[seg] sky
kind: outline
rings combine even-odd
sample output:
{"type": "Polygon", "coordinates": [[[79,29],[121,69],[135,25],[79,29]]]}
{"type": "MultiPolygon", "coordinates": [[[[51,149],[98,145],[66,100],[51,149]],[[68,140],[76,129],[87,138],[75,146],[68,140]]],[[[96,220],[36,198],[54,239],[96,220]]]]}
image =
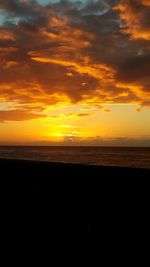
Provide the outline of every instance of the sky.
{"type": "Polygon", "coordinates": [[[95,145],[150,146],[150,18],[150,0],[83,0],[79,1],[59,0],[0,0],[0,126],[0,144],[29,144],[72,145],[95,145]]]}

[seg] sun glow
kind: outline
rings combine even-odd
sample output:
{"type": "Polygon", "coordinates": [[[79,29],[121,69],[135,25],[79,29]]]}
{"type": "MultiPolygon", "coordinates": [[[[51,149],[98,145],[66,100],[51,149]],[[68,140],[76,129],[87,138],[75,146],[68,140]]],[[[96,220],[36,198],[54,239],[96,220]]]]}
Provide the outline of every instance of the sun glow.
{"type": "Polygon", "coordinates": [[[150,125],[149,121],[150,115],[150,77],[149,73],[150,65],[150,25],[149,21],[150,7],[149,0],[129,1],[125,0],[111,1],[104,0],[99,3],[84,1],[84,3],[76,1],[53,1],[44,0],[34,1],[21,1],[16,1],[0,1],[0,125],[0,143],[25,143],[36,144],[40,142],[45,142],[57,144],[78,143],[84,139],[87,143],[93,140],[117,138],[143,138],[150,138],[150,125]]]}

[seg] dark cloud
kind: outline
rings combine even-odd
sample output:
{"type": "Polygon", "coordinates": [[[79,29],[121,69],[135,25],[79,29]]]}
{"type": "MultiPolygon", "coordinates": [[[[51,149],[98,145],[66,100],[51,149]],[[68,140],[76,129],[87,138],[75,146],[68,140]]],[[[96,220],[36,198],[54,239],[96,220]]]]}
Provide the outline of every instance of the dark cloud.
{"type": "Polygon", "coordinates": [[[45,109],[50,105],[65,101],[69,103],[74,103],[87,102],[97,106],[106,103],[130,103],[135,102],[142,105],[149,103],[150,93],[149,89],[150,79],[149,72],[150,52],[149,23],[148,15],[150,6],[148,1],[144,0],[138,1],[126,1],[122,0],[114,1],[107,0],[99,1],[91,1],[83,4],[82,2],[71,3],[68,1],[42,6],[36,1],[32,0],[25,1],[9,0],[1,1],[0,0],[0,8],[5,14],[5,20],[4,24],[0,26],[0,95],[1,101],[14,103],[14,105],[20,104],[25,107],[27,105],[34,106],[45,109]]]}
{"type": "Polygon", "coordinates": [[[36,0],[26,0],[28,1],[20,0],[1,0],[0,3],[0,7],[1,9],[6,11],[14,16],[17,15],[24,17],[27,16],[31,16],[36,15],[40,8],[42,8],[38,4],[36,0]]]}
{"type": "Polygon", "coordinates": [[[142,55],[144,56],[139,56],[132,58],[131,58],[126,61],[121,65],[119,66],[117,75],[118,79],[120,79],[124,81],[130,82],[134,82],[142,79],[148,77],[150,77],[150,55],[142,55]]]}
{"type": "MultiPolygon", "coordinates": [[[[96,137],[91,137],[83,138],[73,135],[69,135],[71,136],[65,136],[63,141],[59,143],[60,147],[61,145],[64,146],[80,146],[80,147],[84,146],[88,147],[90,146],[103,147],[121,147],[128,147],[126,148],[133,147],[150,147],[150,138],[149,136],[144,138],[130,138],[125,136],[123,137],[118,137],[110,138],[112,137],[104,138],[98,136],[96,137]]],[[[32,145],[54,146],[59,144],[57,143],[59,142],[40,141],[32,143],[32,145]]],[[[126,163],[126,161],[122,161],[124,162],[125,165],[126,163]]],[[[31,145],[31,143],[27,144],[30,145],[31,145]]],[[[120,157],[120,153],[118,156],[120,157]]],[[[108,164],[108,163],[109,162],[105,163],[108,164]]],[[[116,160],[115,158],[114,161],[116,160]]]]}

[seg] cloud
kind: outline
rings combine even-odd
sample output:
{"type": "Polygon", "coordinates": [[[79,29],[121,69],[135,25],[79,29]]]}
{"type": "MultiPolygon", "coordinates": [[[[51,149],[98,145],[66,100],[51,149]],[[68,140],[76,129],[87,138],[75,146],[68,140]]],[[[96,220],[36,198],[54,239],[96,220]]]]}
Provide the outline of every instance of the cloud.
{"type": "Polygon", "coordinates": [[[22,108],[31,107],[30,113],[32,113],[34,106],[43,110],[52,105],[59,103],[86,103],[90,105],[100,106],[104,104],[115,103],[135,103],[149,106],[150,92],[149,61],[150,57],[149,22],[148,16],[149,12],[149,1],[113,1],[109,0],[85,2],[77,2],[61,1],[58,3],[50,3],[47,5],[41,5],[36,1],[30,0],[26,1],[20,0],[0,0],[0,8],[4,14],[5,19],[3,25],[0,26],[0,101],[12,103],[15,105],[22,105],[22,108]]]}
{"type": "Polygon", "coordinates": [[[118,74],[117,74],[119,79],[129,82],[133,82],[138,81],[142,79],[148,78],[150,73],[149,74],[150,66],[150,53],[149,55],[145,55],[137,57],[135,57],[131,58],[126,61],[121,65],[119,67],[118,74]]]}
{"type": "Polygon", "coordinates": [[[80,117],[86,117],[91,115],[91,113],[78,113],[77,116],[80,117]]]}
{"type": "Polygon", "coordinates": [[[85,112],[79,113],[73,112],[75,113],[71,112],[73,113],[69,113],[58,115],[50,115],[51,120],[52,119],[56,119],[55,120],[57,119],[68,118],[66,119],[70,118],[68,119],[72,118],[70,119],[74,118],[72,119],[77,118],[82,118],[87,117],[93,115],[93,113],[91,112],[85,112]]]}
{"type": "Polygon", "coordinates": [[[118,6],[114,8],[120,11],[120,17],[123,21],[123,23],[121,26],[121,31],[124,33],[128,34],[134,39],[141,39],[150,40],[150,22],[149,18],[150,10],[150,4],[149,0],[121,0],[118,6]]]}
{"type": "Polygon", "coordinates": [[[80,113],[68,113],[64,115],[64,117],[69,118],[78,118],[87,117],[92,115],[92,113],[88,112],[84,112],[80,113]]]}
{"type": "Polygon", "coordinates": [[[29,111],[22,110],[16,109],[18,110],[0,110],[0,122],[15,121],[21,121],[35,119],[41,118],[46,116],[45,115],[37,114],[38,113],[33,113],[29,111]]]}
{"type": "MultiPolygon", "coordinates": [[[[93,137],[81,138],[81,137],[74,135],[76,136],[65,136],[63,141],[59,143],[62,145],[82,146],[101,146],[107,147],[105,146],[112,147],[134,147],[132,146],[139,147],[150,147],[150,138],[149,136],[144,138],[140,137],[138,138],[129,138],[125,136],[121,137],[117,137],[111,138],[112,137],[105,138],[99,137],[101,136],[93,137]]],[[[47,144],[48,146],[48,141],[47,144]]],[[[42,142],[41,143],[42,145],[42,142]]]]}
{"type": "MultiPolygon", "coordinates": [[[[129,138],[125,136],[123,137],[118,137],[110,138],[112,137],[104,138],[98,136],[96,137],[91,137],[83,138],[78,136],[74,133],[70,133],[72,134],[61,135],[65,138],[62,139],[64,140],[59,142],[57,141],[39,141],[30,143],[28,142],[25,144],[30,145],[50,146],[58,146],[58,144],[61,146],[77,146],[81,147],[86,146],[105,147],[128,147],[126,148],[133,147],[150,147],[150,138],[149,136],[144,138],[143,137],[135,138],[129,138]]],[[[22,143],[17,143],[17,142],[14,144],[19,145],[17,144],[22,145],[22,143]]],[[[8,143],[8,141],[6,144],[12,145],[12,143],[8,143]]]]}
{"type": "Polygon", "coordinates": [[[108,113],[112,111],[109,109],[104,109],[104,111],[108,113]]]}

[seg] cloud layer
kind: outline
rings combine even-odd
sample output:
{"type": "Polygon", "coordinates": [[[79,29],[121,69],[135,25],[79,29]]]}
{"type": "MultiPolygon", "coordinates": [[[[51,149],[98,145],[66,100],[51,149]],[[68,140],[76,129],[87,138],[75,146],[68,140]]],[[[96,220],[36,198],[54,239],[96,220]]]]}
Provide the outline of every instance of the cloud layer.
{"type": "Polygon", "coordinates": [[[0,121],[5,121],[6,117],[16,118],[16,112],[20,113],[17,117],[24,119],[28,119],[37,118],[40,113],[35,112],[36,109],[42,112],[49,106],[62,102],[71,103],[87,103],[93,105],[99,105],[107,103],[135,103],[145,106],[150,106],[150,19],[149,21],[150,7],[149,0],[106,0],[77,2],[61,1],[57,3],[42,5],[38,2],[34,0],[0,0],[0,9],[4,19],[0,26],[0,102],[14,103],[14,111],[1,111],[0,116],[0,121]]]}

